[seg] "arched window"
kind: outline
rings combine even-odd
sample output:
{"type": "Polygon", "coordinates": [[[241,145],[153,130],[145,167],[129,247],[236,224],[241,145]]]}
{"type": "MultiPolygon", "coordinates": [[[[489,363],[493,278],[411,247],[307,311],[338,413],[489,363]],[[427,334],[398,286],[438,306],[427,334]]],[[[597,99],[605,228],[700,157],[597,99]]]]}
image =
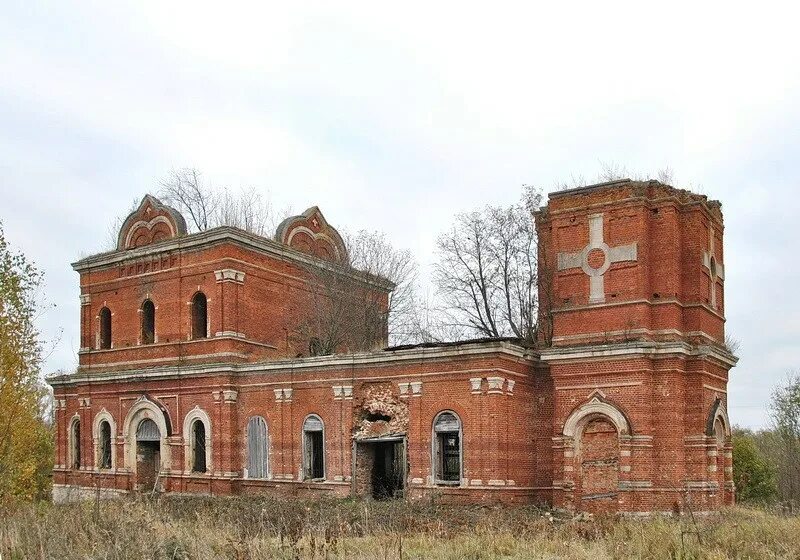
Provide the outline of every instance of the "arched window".
{"type": "Polygon", "coordinates": [[[100,424],[100,439],[99,468],[104,469],[110,469],[112,466],[111,432],[111,427],[108,421],[103,420],[100,424]]]}
{"type": "Polygon", "coordinates": [[[304,479],[325,479],[324,450],[324,426],[320,417],[316,415],[309,415],[305,420],[303,426],[303,436],[304,460],[303,465],[304,479]]]}
{"type": "Polygon", "coordinates": [[[112,344],[112,319],[110,310],[106,307],[103,307],[99,313],[100,330],[99,337],[99,349],[110,349],[112,344]]]}
{"type": "Polygon", "coordinates": [[[208,337],[207,329],[208,327],[207,306],[207,297],[201,292],[197,292],[192,299],[192,339],[200,339],[208,337]]]}
{"type": "Polygon", "coordinates": [[[141,344],[152,344],[155,340],[155,307],[152,301],[148,299],[143,302],[141,309],[141,344]]]}
{"type": "Polygon", "coordinates": [[[70,468],[76,470],[81,468],[81,441],[80,420],[76,417],[70,425],[70,437],[69,441],[70,461],[70,468]]]}
{"type": "Polygon", "coordinates": [[[206,460],[206,431],[204,423],[200,419],[196,419],[193,423],[191,429],[192,472],[199,473],[205,473],[207,469],[206,460]]]}
{"type": "Polygon", "coordinates": [[[267,425],[265,419],[260,416],[254,416],[249,419],[247,427],[247,477],[257,479],[267,478],[269,470],[268,457],[268,438],[267,425]]]}
{"type": "Polygon", "coordinates": [[[434,421],[433,463],[435,468],[435,482],[445,484],[459,484],[462,477],[462,454],[461,450],[462,436],[462,425],[457,415],[452,412],[446,411],[438,414],[434,421]]]}

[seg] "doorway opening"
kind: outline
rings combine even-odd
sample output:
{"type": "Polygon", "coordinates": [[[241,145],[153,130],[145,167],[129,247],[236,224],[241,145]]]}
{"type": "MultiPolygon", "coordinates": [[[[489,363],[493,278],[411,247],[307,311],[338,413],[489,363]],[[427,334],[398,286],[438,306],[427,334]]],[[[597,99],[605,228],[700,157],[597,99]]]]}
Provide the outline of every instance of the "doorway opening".
{"type": "Polygon", "coordinates": [[[400,499],[404,497],[407,468],[405,445],[405,439],[379,440],[356,441],[356,463],[355,488],[357,495],[368,496],[376,500],[400,499]]]}
{"type": "Polygon", "coordinates": [[[136,460],[137,466],[136,475],[136,481],[137,489],[145,492],[154,491],[160,469],[160,431],[154,421],[150,419],[145,419],[138,425],[136,437],[136,460]]]}

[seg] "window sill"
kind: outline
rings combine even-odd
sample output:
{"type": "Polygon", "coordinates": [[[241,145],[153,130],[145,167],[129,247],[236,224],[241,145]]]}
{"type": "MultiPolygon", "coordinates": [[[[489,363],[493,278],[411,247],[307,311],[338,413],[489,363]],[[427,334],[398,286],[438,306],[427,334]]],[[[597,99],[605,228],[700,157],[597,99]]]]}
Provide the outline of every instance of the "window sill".
{"type": "Polygon", "coordinates": [[[461,485],[461,481],[447,481],[437,480],[433,484],[437,486],[450,487],[460,487],[461,485]]]}

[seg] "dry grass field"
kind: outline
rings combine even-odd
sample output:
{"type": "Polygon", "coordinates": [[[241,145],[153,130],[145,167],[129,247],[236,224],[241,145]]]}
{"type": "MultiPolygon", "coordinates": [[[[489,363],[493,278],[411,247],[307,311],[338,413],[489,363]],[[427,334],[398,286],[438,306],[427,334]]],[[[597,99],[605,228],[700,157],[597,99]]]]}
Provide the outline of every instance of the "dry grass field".
{"type": "Polygon", "coordinates": [[[266,558],[293,559],[422,559],[555,558],[599,560],[617,558],[653,559],[800,558],[800,517],[783,517],[756,510],[735,507],[716,516],[698,520],[659,517],[645,520],[600,518],[581,520],[555,517],[533,508],[449,507],[426,504],[337,501],[308,502],[255,498],[219,499],[173,498],[152,501],[134,500],[64,505],[43,504],[22,506],[0,513],[0,552],[2,560],[65,559],[151,560],[226,559],[248,560],[266,558]]]}

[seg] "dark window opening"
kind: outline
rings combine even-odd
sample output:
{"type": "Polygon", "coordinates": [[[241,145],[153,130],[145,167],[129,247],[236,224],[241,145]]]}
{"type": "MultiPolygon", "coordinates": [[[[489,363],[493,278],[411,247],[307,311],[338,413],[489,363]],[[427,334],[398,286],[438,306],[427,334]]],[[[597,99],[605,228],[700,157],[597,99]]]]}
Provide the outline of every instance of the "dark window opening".
{"type": "Polygon", "coordinates": [[[304,474],[306,479],[324,479],[325,475],[324,470],[324,437],[323,426],[321,418],[314,416],[307,418],[304,424],[304,474]]]}
{"type": "Polygon", "coordinates": [[[152,344],[155,340],[155,307],[152,301],[146,300],[143,304],[141,310],[141,340],[142,344],[152,344]]]}
{"type": "Polygon", "coordinates": [[[435,454],[436,480],[439,482],[456,483],[460,482],[462,465],[461,448],[461,424],[459,419],[454,413],[444,412],[438,416],[434,426],[435,440],[435,454]]]}
{"type": "Polygon", "coordinates": [[[192,299],[192,339],[200,339],[207,338],[208,335],[207,330],[208,326],[207,309],[207,297],[201,292],[197,292],[192,299]]]}
{"type": "Polygon", "coordinates": [[[81,465],[81,445],[80,420],[73,422],[71,435],[72,437],[71,445],[72,451],[72,469],[79,469],[81,465]]]}
{"type": "Polygon", "coordinates": [[[202,473],[206,472],[206,432],[204,422],[197,420],[192,424],[193,455],[192,472],[202,473]]]}
{"type": "Polygon", "coordinates": [[[103,307],[100,311],[99,315],[100,323],[100,330],[99,345],[100,349],[111,349],[112,333],[112,329],[111,312],[107,307],[103,307]]]}
{"type": "Polygon", "coordinates": [[[109,469],[112,467],[111,432],[110,422],[104,421],[100,425],[100,463],[99,467],[102,469],[109,469]]]}

